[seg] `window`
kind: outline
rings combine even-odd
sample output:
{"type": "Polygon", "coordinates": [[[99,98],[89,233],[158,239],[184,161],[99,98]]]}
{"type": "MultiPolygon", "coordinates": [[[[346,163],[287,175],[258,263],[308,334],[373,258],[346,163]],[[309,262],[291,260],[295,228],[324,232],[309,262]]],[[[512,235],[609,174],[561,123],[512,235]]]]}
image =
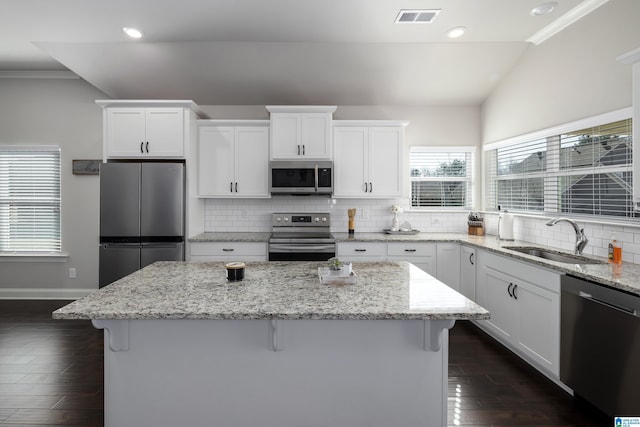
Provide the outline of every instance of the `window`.
{"type": "Polygon", "coordinates": [[[560,213],[601,217],[635,218],[632,200],[632,119],[624,119],[593,126],[568,130],[496,148],[487,152],[490,181],[489,195],[493,209],[499,206],[517,211],[560,213]]]}
{"type": "Polygon", "coordinates": [[[61,251],[60,214],[60,147],[44,146],[0,146],[0,251],[9,252],[57,252],[61,251]]]}
{"type": "Polygon", "coordinates": [[[472,205],[472,157],[473,147],[435,147],[413,146],[410,152],[411,207],[432,207],[470,209],[472,205]]]}

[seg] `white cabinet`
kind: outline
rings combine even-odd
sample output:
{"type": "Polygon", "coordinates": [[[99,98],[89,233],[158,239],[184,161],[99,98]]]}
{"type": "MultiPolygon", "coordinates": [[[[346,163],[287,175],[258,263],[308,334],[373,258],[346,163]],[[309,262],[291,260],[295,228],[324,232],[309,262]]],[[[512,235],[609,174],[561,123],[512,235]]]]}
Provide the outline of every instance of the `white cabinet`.
{"type": "Polygon", "coordinates": [[[385,261],[387,256],[387,243],[369,242],[337,242],[336,256],[347,262],[378,261],[385,261]]]}
{"type": "Polygon", "coordinates": [[[268,145],[269,131],[265,123],[258,123],[254,126],[210,126],[224,122],[212,120],[200,120],[199,124],[198,159],[198,193],[200,197],[218,197],[229,198],[238,197],[264,198],[269,197],[268,184],[268,145]]]}
{"type": "Polygon", "coordinates": [[[420,242],[416,243],[398,242],[390,242],[388,245],[388,261],[405,261],[410,262],[434,277],[436,273],[436,261],[437,257],[436,244],[420,242]]]}
{"type": "Polygon", "coordinates": [[[191,261],[225,261],[260,262],[267,261],[267,242],[192,242],[190,247],[191,261]]]}
{"type": "Polygon", "coordinates": [[[477,322],[479,326],[538,368],[557,378],[559,374],[560,304],[560,274],[485,251],[477,250],[477,261],[476,302],[491,311],[491,319],[477,322]]]}
{"type": "Polygon", "coordinates": [[[271,142],[270,159],[275,160],[321,159],[332,159],[332,136],[331,132],[332,114],[335,110],[335,106],[328,107],[322,106],[267,106],[270,116],[270,132],[271,142]]]}
{"type": "Polygon", "coordinates": [[[437,243],[437,261],[436,278],[450,287],[460,292],[460,243],[437,243]]]}
{"type": "Polygon", "coordinates": [[[107,156],[112,158],[117,157],[137,158],[146,157],[161,157],[180,158],[184,156],[184,109],[177,107],[155,107],[147,108],[125,107],[111,107],[106,109],[105,128],[106,150],[107,156]]]}
{"type": "Polygon", "coordinates": [[[374,125],[371,121],[341,121],[334,123],[333,139],[334,143],[334,197],[365,198],[393,198],[402,196],[402,170],[403,160],[402,155],[405,123],[397,122],[379,122],[374,125]]]}
{"type": "Polygon", "coordinates": [[[474,248],[466,246],[460,246],[460,287],[459,292],[463,294],[466,297],[474,301],[476,300],[476,251],[474,248]]]}

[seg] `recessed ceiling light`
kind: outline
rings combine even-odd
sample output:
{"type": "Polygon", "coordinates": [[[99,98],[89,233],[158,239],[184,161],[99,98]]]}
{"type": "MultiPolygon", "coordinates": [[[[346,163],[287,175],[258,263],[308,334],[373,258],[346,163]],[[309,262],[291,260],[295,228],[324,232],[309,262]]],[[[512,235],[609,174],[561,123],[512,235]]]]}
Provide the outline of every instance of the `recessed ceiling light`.
{"type": "Polygon", "coordinates": [[[541,16],[550,13],[558,6],[558,2],[548,2],[539,5],[531,10],[530,13],[533,16],[541,16]]]}
{"type": "Polygon", "coordinates": [[[131,27],[123,27],[123,31],[130,37],[136,39],[138,39],[142,37],[142,32],[139,30],[135,28],[131,27]]]}
{"type": "Polygon", "coordinates": [[[462,26],[458,27],[456,27],[451,29],[447,32],[447,36],[450,38],[456,38],[460,37],[466,33],[467,29],[466,27],[462,26]]]}
{"type": "Polygon", "coordinates": [[[439,9],[401,9],[396,18],[395,23],[406,24],[406,23],[415,24],[422,24],[429,23],[433,22],[441,10],[439,9]]]}

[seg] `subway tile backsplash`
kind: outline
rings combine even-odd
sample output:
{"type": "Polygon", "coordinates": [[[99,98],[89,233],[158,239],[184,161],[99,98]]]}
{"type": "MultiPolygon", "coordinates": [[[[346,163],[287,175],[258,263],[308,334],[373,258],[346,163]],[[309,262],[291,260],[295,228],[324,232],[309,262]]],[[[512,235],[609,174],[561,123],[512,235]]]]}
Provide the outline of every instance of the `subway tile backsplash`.
{"type": "MultiPolygon", "coordinates": [[[[403,206],[405,212],[399,214],[400,223],[409,222],[413,228],[425,232],[440,232],[467,233],[467,212],[408,212],[408,199],[388,200],[348,199],[333,199],[320,197],[298,196],[278,196],[268,199],[207,199],[205,206],[205,232],[267,232],[271,230],[271,214],[275,212],[327,212],[331,213],[331,232],[348,232],[347,209],[356,208],[355,228],[357,232],[380,232],[391,227],[392,215],[390,211],[391,205],[396,204],[403,206]]],[[[603,257],[607,257],[607,248],[612,232],[623,245],[623,261],[640,264],[640,227],[606,224],[585,223],[578,221],[590,241],[582,253],[603,257]]],[[[546,226],[547,217],[541,218],[515,215],[514,220],[514,239],[570,251],[574,250],[575,236],[573,228],[568,223],[559,223],[552,227],[546,226]]],[[[484,214],[486,233],[489,237],[497,235],[498,214],[488,213],[484,214]]]]}

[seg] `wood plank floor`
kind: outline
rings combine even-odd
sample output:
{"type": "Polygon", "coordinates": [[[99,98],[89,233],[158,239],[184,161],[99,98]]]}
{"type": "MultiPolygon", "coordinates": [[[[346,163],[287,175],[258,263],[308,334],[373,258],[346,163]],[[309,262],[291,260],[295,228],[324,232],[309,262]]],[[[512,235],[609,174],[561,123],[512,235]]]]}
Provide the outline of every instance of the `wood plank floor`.
{"type": "MultiPolygon", "coordinates": [[[[32,301],[0,300],[0,427],[70,426],[103,427],[103,396],[102,331],[94,329],[88,321],[60,321],[51,319],[51,312],[68,302],[60,301],[32,301]]],[[[587,406],[578,402],[472,325],[463,321],[457,323],[450,334],[449,417],[450,426],[541,426],[565,427],[613,426],[613,422],[587,406]]]]}

